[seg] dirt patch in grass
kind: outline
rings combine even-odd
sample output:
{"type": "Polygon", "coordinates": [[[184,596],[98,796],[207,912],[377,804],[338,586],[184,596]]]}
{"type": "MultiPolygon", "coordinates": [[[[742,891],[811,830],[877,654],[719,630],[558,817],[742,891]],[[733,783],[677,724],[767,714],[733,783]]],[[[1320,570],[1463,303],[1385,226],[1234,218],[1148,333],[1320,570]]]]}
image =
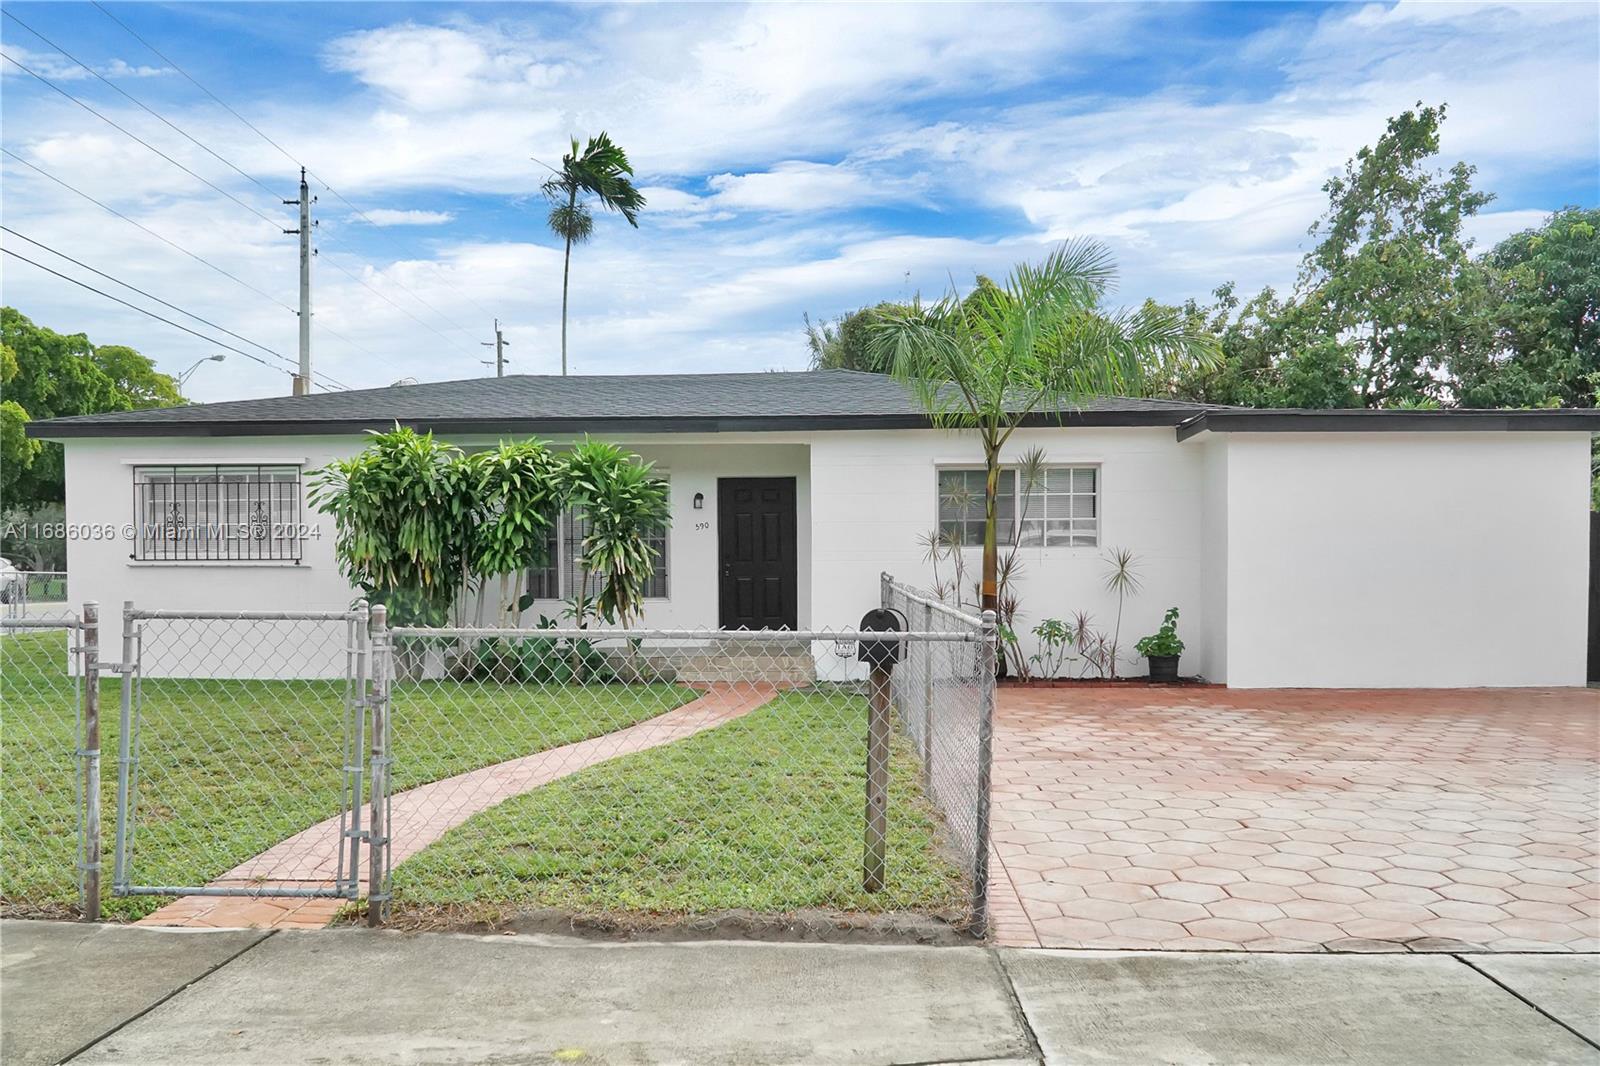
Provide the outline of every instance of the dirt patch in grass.
{"type": "Polygon", "coordinates": [[[738,909],[702,915],[670,917],[628,914],[580,915],[552,908],[514,909],[480,906],[414,908],[401,912],[388,926],[402,932],[447,931],[489,934],[563,936],[579,939],[624,942],[736,941],[970,946],[976,941],[957,912],[942,916],[908,912],[865,914],[810,909],[781,915],[738,909]]]}

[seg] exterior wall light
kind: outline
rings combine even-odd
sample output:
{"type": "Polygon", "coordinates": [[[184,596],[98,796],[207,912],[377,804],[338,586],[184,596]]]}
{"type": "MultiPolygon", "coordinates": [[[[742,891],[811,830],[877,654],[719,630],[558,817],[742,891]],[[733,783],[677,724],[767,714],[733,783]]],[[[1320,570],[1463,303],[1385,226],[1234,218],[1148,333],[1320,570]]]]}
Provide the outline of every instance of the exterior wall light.
{"type": "Polygon", "coordinates": [[[702,510],[704,505],[704,494],[698,491],[693,498],[693,509],[698,510],[702,510]]]}

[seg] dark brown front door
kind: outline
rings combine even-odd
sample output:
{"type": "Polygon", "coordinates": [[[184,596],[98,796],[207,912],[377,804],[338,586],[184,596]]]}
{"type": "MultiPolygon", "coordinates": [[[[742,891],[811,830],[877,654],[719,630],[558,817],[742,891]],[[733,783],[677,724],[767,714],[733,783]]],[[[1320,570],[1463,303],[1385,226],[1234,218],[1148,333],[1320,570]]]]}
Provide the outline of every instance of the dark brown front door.
{"type": "Polygon", "coordinates": [[[797,629],[796,487],[794,478],[722,478],[718,480],[719,597],[719,625],[723,628],[770,629],[797,629]]]}

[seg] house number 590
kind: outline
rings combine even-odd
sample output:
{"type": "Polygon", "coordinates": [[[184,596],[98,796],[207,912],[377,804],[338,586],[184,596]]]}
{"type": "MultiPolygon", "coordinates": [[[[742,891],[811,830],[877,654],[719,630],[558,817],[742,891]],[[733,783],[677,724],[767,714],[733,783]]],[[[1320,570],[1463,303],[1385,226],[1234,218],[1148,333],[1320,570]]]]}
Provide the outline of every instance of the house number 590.
{"type": "Polygon", "coordinates": [[[710,526],[710,521],[702,521],[696,523],[694,527],[696,531],[702,531],[709,530],[710,526]]]}

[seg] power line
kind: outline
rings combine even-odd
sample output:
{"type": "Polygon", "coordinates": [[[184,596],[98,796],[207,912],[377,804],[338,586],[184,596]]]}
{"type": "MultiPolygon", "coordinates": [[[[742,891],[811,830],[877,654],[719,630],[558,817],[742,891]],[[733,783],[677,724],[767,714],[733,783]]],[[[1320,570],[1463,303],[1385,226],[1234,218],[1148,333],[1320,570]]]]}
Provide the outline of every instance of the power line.
{"type": "MultiPolygon", "coordinates": [[[[304,163],[271,137],[233,108],[164,53],[115,15],[97,0],[90,0],[96,8],[203,93],[295,165],[305,167],[304,163]]],[[[378,225],[324,179],[307,167],[307,174],[360,218],[372,225],[378,225]]],[[[470,333],[474,332],[449,318],[397,281],[397,285],[455,327],[470,333]]],[[[465,298],[487,314],[492,314],[472,297],[444,280],[445,287],[465,298]]]]}
{"type": "Polygon", "coordinates": [[[123,299],[53,269],[8,248],[0,247],[0,252],[18,259],[59,278],[184,332],[252,360],[271,369],[287,374],[291,372],[268,362],[256,355],[220,341],[123,299]]]}
{"type": "Polygon", "coordinates": [[[9,10],[2,10],[3,14],[94,77],[216,159],[269,194],[276,196],[275,191],[221,155],[155,110],[132,95],[22,20],[9,10]]]}
{"type": "Polygon", "coordinates": [[[276,220],[236,197],[130,131],[80,99],[10,56],[0,52],[1,57],[122,133],[213,190],[276,228],[283,228],[280,220],[276,220]]]}
{"type": "Polygon", "coordinates": [[[109,212],[180,252],[253,292],[292,314],[296,313],[294,309],[280,300],[201,256],[187,249],[89,194],[77,188],[26,159],[10,149],[0,146],[1,152],[44,177],[109,212]]]}
{"type": "Polygon", "coordinates": [[[96,275],[139,294],[161,305],[178,312],[247,344],[251,345],[287,363],[293,363],[288,358],[268,347],[210,320],[183,308],[79,260],[51,246],[0,223],[0,230],[29,243],[96,275]]]}
{"type": "MultiPolygon", "coordinates": [[[[296,314],[294,308],[207,259],[193,252],[89,194],[77,188],[33,163],[10,149],[0,146],[1,152],[42,176],[126,222],[184,255],[194,260],[290,313],[296,314]]],[[[315,317],[312,325],[375,359],[381,358],[369,348],[341,334],[315,317]]],[[[329,381],[338,382],[330,377],[329,381]]]]}

